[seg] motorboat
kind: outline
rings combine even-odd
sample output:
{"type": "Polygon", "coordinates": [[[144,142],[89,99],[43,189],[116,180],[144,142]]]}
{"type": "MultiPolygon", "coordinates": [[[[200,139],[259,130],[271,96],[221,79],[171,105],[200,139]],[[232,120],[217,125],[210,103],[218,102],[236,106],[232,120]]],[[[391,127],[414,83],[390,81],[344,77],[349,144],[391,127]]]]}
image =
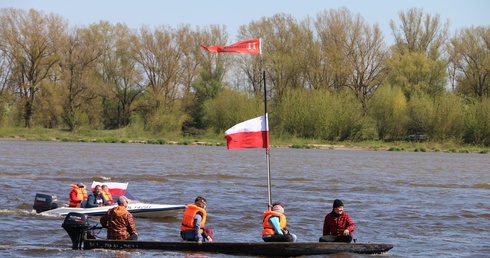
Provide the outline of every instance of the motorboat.
{"type": "MultiPolygon", "coordinates": [[[[129,200],[127,210],[136,217],[153,218],[175,217],[176,216],[184,211],[186,205],[172,204],[157,204],[141,202],[139,200],[126,190],[128,183],[100,182],[93,181],[91,189],[95,189],[95,185],[101,185],[105,184],[110,186],[109,190],[113,195],[114,203],[117,203],[117,198],[122,195],[126,196],[129,200]]],[[[72,212],[89,215],[90,216],[100,216],[106,213],[108,210],[117,206],[117,204],[113,204],[108,206],[103,206],[91,208],[79,208],[64,206],[60,206],[58,203],[57,196],[43,193],[36,193],[33,208],[37,213],[45,215],[54,215],[65,216],[72,212]]]]}

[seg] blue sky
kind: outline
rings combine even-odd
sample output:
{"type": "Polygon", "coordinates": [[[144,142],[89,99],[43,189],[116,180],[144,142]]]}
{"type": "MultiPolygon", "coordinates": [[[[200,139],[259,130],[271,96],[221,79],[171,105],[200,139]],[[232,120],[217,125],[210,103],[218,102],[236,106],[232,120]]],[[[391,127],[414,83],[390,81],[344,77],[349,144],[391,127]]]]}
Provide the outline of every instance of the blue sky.
{"type": "Polygon", "coordinates": [[[58,0],[0,0],[0,8],[36,9],[48,13],[56,13],[68,20],[70,26],[84,26],[104,20],[114,23],[121,22],[132,28],[138,28],[142,25],[153,27],[157,25],[167,25],[173,27],[183,24],[189,24],[193,29],[197,26],[203,27],[214,24],[226,25],[230,36],[229,43],[234,43],[239,26],[248,24],[250,22],[279,13],[290,14],[299,21],[308,16],[314,17],[320,12],[327,9],[345,7],[354,13],[360,13],[370,25],[378,23],[384,33],[387,43],[392,44],[391,30],[389,28],[389,21],[393,20],[399,24],[398,13],[407,10],[412,7],[423,8],[424,12],[434,15],[438,13],[444,21],[449,18],[451,34],[458,28],[474,26],[490,26],[490,1],[486,0],[301,0],[255,0],[233,1],[212,0],[204,1],[176,0],[172,1],[160,0],[151,1],[143,0],[138,1],[122,0],[84,0],[80,1],[58,0]]]}

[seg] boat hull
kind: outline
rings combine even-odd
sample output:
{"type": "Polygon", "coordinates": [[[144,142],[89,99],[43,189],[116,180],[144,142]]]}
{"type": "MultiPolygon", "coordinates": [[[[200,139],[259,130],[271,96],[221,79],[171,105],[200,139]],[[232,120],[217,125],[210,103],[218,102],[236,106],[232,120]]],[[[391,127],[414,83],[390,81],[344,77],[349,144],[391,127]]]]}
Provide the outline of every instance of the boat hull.
{"type": "MultiPolygon", "coordinates": [[[[131,203],[127,207],[128,211],[132,213],[134,217],[153,218],[175,217],[185,209],[185,205],[174,205],[158,204],[136,203],[131,203]]],[[[54,215],[65,216],[71,212],[86,214],[90,216],[101,216],[106,213],[110,209],[116,207],[116,205],[112,205],[110,206],[106,206],[90,208],[84,208],[62,207],[45,211],[40,214],[47,215],[54,215]]]]}
{"type": "Polygon", "coordinates": [[[103,240],[97,239],[84,239],[83,248],[87,250],[100,248],[105,249],[153,249],[169,251],[200,252],[245,255],[284,256],[292,256],[330,254],[348,252],[348,253],[377,254],[386,252],[394,247],[390,244],[374,244],[352,243],[322,242],[232,242],[206,242],[199,245],[195,242],[170,242],[148,241],[103,240]]]}

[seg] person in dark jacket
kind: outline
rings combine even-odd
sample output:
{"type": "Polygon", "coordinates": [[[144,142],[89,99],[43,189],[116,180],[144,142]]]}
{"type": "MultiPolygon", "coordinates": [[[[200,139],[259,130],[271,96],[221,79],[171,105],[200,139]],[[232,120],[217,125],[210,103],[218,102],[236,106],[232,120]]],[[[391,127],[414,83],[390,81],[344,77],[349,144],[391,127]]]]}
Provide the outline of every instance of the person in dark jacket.
{"type": "Polygon", "coordinates": [[[344,205],[342,201],[336,198],[333,203],[333,210],[325,216],[323,228],[323,235],[319,241],[322,242],[351,242],[354,236],[353,232],[357,227],[348,213],[344,212],[344,205]]]}
{"type": "Polygon", "coordinates": [[[117,201],[118,205],[117,207],[111,209],[105,214],[100,218],[100,222],[103,227],[107,228],[107,238],[115,240],[138,240],[138,235],[132,214],[126,209],[128,204],[128,199],[124,196],[120,196],[117,201]]]}
{"type": "Polygon", "coordinates": [[[88,198],[85,207],[87,208],[91,208],[105,206],[109,205],[109,204],[102,194],[102,189],[100,185],[96,185],[93,192],[92,193],[88,195],[88,198]]]}

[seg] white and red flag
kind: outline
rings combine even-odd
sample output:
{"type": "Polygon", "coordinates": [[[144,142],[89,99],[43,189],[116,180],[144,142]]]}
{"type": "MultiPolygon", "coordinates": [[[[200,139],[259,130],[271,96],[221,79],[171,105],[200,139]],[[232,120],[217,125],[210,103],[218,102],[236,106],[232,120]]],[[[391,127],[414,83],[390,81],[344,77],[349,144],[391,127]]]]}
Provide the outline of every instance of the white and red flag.
{"type": "Polygon", "coordinates": [[[257,54],[261,54],[261,38],[256,38],[258,39],[254,39],[237,42],[231,45],[225,46],[208,46],[200,45],[200,47],[210,52],[231,52],[236,53],[257,54]]]}
{"type": "Polygon", "coordinates": [[[128,183],[108,182],[99,182],[93,181],[91,188],[92,192],[94,190],[96,185],[101,185],[99,186],[106,185],[107,185],[110,193],[114,196],[121,196],[125,195],[128,184],[128,183]]]}
{"type": "Polygon", "coordinates": [[[267,119],[267,113],[265,115],[245,121],[241,123],[237,124],[229,129],[225,133],[225,137],[227,141],[227,146],[228,150],[244,148],[269,148],[269,131],[267,119]]]}

